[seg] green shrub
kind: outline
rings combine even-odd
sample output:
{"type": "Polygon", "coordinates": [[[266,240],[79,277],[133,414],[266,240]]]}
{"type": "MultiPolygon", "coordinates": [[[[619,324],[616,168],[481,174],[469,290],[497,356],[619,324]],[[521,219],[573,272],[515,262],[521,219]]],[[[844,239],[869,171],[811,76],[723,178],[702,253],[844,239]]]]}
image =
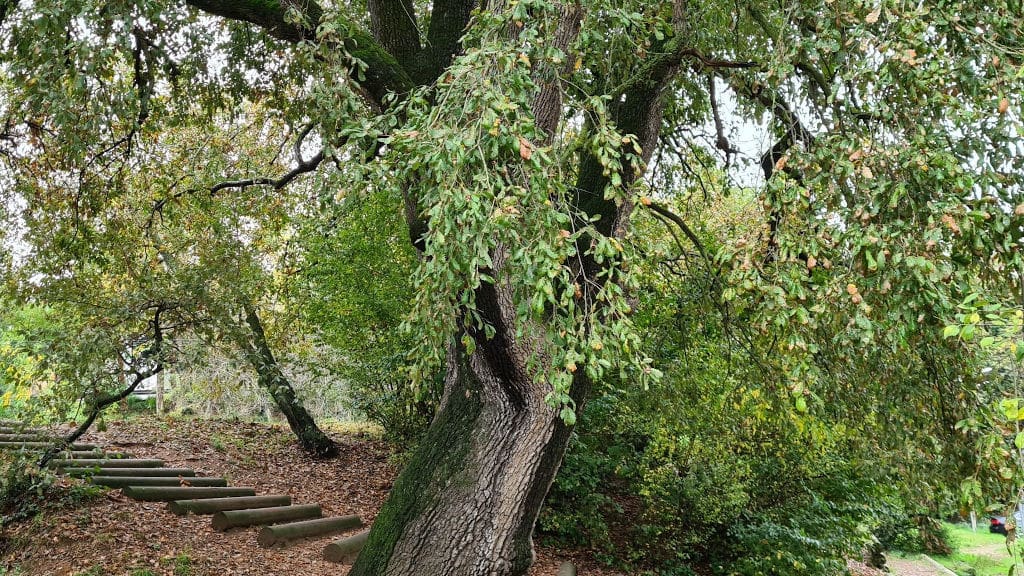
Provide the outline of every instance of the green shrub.
{"type": "Polygon", "coordinates": [[[189,555],[182,553],[175,557],[174,564],[174,576],[191,576],[193,573],[192,561],[189,555]]]}
{"type": "Polygon", "coordinates": [[[604,480],[613,477],[614,469],[609,459],[580,445],[579,439],[574,437],[570,448],[564,460],[553,491],[549,498],[549,505],[543,509],[539,521],[541,531],[566,543],[578,546],[586,545],[603,550],[611,550],[612,544],[606,519],[609,508],[621,511],[607,494],[604,480]]]}
{"type": "Polygon", "coordinates": [[[821,575],[841,573],[846,557],[857,556],[872,540],[878,487],[887,483],[873,476],[875,468],[850,465],[840,449],[809,449],[800,436],[784,437],[785,429],[774,430],[764,439],[739,426],[716,434],[714,419],[704,415],[708,432],[700,433],[698,420],[667,421],[648,406],[637,405],[634,398],[606,396],[589,404],[540,517],[540,531],[549,540],[597,549],[604,559],[633,573],[684,574],[698,566],[709,566],[723,574],[776,574],[821,575]]]}
{"type": "Polygon", "coordinates": [[[135,396],[129,396],[126,401],[126,405],[128,413],[133,413],[142,412],[146,413],[155,412],[156,406],[156,401],[155,397],[144,398],[135,396]]]}
{"type": "Polygon", "coordinates": [[[0,461],[0,525],[18,521],[33,517],[45,507],[76,507],[104,492],[102,487],[86,484],[75,484],[68,486],[62,486],[56,482],[56,477],[49,469],[39,469],[34,459],[19,455],[0,461]]]}
{"type": "Polygon", "coordinates": [[[344,374],[349,384],[346,405],[383,429],[385,439],[404,450],[411,450],[426,431],[432,420],[440,399],[443,383],[439,374],[424,384],[423,389],[418,392],[412,389],[402,371],[404,354],[365,360],[359,365],[363,372],[357,376],[349,369],[339,369],[339,373],[344,374]]]}
{"type": "Polygon", "coordinates": [[[53,488],[56,477],[49,470],[41,469],[30,459],[20,456],[0,462],[0,523],[4,524],[32,517],[39,512],[40,508],[48,493],[53,488]]]}

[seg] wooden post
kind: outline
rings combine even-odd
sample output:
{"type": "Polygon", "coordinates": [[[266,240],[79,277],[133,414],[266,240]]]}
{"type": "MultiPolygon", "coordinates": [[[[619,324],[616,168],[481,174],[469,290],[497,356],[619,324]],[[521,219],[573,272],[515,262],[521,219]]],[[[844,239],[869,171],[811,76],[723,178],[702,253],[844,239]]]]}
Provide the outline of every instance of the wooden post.
{"type": "Polygon", "coordinates": [[[155,381],[156,399],[156,412],[158,416],[162,416],[164,413],[163,379],[161,378],[159,373],[152,375],[155,381]]]}
{"type": "Polygon", "coordinates": [[[228,497],[233,496],[255,496],[255,490],[251,488],[233,487],[165,487],[151,486],[145,487],[129,486],[122,489],[124,495],[135,500],[148,501],[171,501],[191,499],[228,497]]]}
{"type": "Polygon", "coordinates": [[[331,543],[326,546],[324,550],[324,558],[326,561],[347,564],[352,563],[359,554],[366,542],[369,534],[369,529],[352,536],[331,543]]]}
{"type": "Polygon", "coordinates": [[[171,501],[167,504],[168,510],[177,515],[186,515],[190,512],[194,514],[212,514],[224,511],[289,506],[292,501],[290,495],[269,495],[267,496],[252,496],[215,498],[171,501]]]}
{"type": "Polygon", "coordinates": [[[324,518],[294,522],[263,527],[258,536],[257,541],[260,547],[269,547],[277,543],[295,539],[336,533],[355,528],[361,527],[363,524],[359,516],[351,515],[349,516],[324,518]]]}
{"type": "Polygon", "coordinates": [[[97,476],[90,478],[91,483],[113,488],[137,487],[150,486],[183,487],[226,487],[226,480],[222,478],[202,477],[150,476],[141,477],[121,476],[97,476]]]}
{"type": "Polygon", "coordinates": [[[103,468],[158,468],[163,467],[164,461],[159,459],[138,459],[126,458],[104,459],[72,458],[74,459],[57,459],[50,461],[49,466],[56,468],[90,468],[94,467],[103,468]]]}
{"type": "Polygon", "coordinates": [[[277,522],[315,518],[320,517],[322,513],[319,505],[311,504],[307,505],[285,506],[278,507],[227,511],[214,513],[211,524],[215,531],[224,531],[231,528],[271,524],[277,522]]]}
{"type": "Polygon", "coordinates": [[[122,468],[112,467],[108,468],[92,467],[68,467],[63,469],[63,473],[75,477],[90,476],[123,477],[195,477],[195,471],[190,469],[180,468],[122,468]]]}

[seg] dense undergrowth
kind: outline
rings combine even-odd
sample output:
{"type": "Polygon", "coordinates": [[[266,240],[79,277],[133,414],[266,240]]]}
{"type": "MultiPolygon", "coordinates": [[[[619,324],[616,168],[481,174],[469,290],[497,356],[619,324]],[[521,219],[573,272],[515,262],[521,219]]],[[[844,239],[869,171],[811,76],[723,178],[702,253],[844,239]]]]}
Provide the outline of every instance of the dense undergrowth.
{"type": "Polygon", "coordinates": [[[95,497],[103,491],[100,487],[76,483],[62,483],[51,470],[38,467],[34,459],[28,455],[17,453],[0,453],[0,526],[28,519],[48,509],[78,506],[95,497]]]}

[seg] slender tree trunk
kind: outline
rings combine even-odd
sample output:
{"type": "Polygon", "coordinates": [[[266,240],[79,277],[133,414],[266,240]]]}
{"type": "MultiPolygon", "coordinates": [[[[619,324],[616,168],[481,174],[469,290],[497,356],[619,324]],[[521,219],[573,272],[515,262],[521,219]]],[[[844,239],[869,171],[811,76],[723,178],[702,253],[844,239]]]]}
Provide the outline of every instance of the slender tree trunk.
{"type": "Polygon", "coordinates": [[[278,408],[284,415],[290,428],[297,438],[303,450],[317,458],[330,458],[338,455],[337,445],[321,430],[297,397],[293,388],[281,369],[266,339],[263,327],[255,308],[247,303],[244,307],[246,315],[245,321],[250,333],[240,343],[246,357],[256,372],[260,386],[268,392],[278,408]]]}
{"type": "Polygon", "coordinates": [[[154,374],[156,402],[156,412],[158,416],[162,416],[164,413],[164,394],[163,385],[164,383],[159,374],[155,375],[154,374]]]}

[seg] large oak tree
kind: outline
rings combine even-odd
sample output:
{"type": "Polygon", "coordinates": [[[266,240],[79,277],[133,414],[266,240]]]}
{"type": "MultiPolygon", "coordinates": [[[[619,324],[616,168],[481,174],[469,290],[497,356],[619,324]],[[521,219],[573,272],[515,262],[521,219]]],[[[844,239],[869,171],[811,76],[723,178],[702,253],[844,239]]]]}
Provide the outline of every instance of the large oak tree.
{"type": "MultiPolygon", "coordinates": [[[[67,177],[50,190],[70,195],[83,211],[102,209],[103,181],[130,164],[134,142],[165,126],[258,102],[299,127],[292,167],[285,175],[203,173],[189,194],[218,195],[253,187],[284,188],[305,174],[323,187],[325,200],[371,188],[388,190],[403,205],[412,243],[422,252],[410,325],[419,336],[413,382],[441,363],[446,371],[444,396],[432,426],[393,489],[351,574],[523,575],[532,561],[532,526],[568,443],[576,413],[597,386],[657,379],[630,324],[630,216],[637,207],[656,211],[689,242],[728,287],[718,286],[720,303],[749,302],[768,312],[774,323],[812,326],[789,337],[780,364],[797,381],[815,369],[814,325],[844,321],[866,347],[876,330],[895,327],[909,335],[936,327],[936,312],[1020,262],[1021,218],[1017,141],[1022,43],[1015,3],[912,5],[895,2],[795,2],[462,0],[367,0],[366,4],[261,0],[145,2],[0,2],[4,65],[3,138],[23,183],[55,167],[33,165],[33,149],[59,148],[67,177]],[[738,151],[727,125],[738,117],[763,122],[769,139],[756,163],[764,177],[757,239],[706,251],[685,220],[659,204],[662,168],[717,156],[727,167],[738,151]]],[[[808,409],[802,387],[795,406],[808,409]]]]}

